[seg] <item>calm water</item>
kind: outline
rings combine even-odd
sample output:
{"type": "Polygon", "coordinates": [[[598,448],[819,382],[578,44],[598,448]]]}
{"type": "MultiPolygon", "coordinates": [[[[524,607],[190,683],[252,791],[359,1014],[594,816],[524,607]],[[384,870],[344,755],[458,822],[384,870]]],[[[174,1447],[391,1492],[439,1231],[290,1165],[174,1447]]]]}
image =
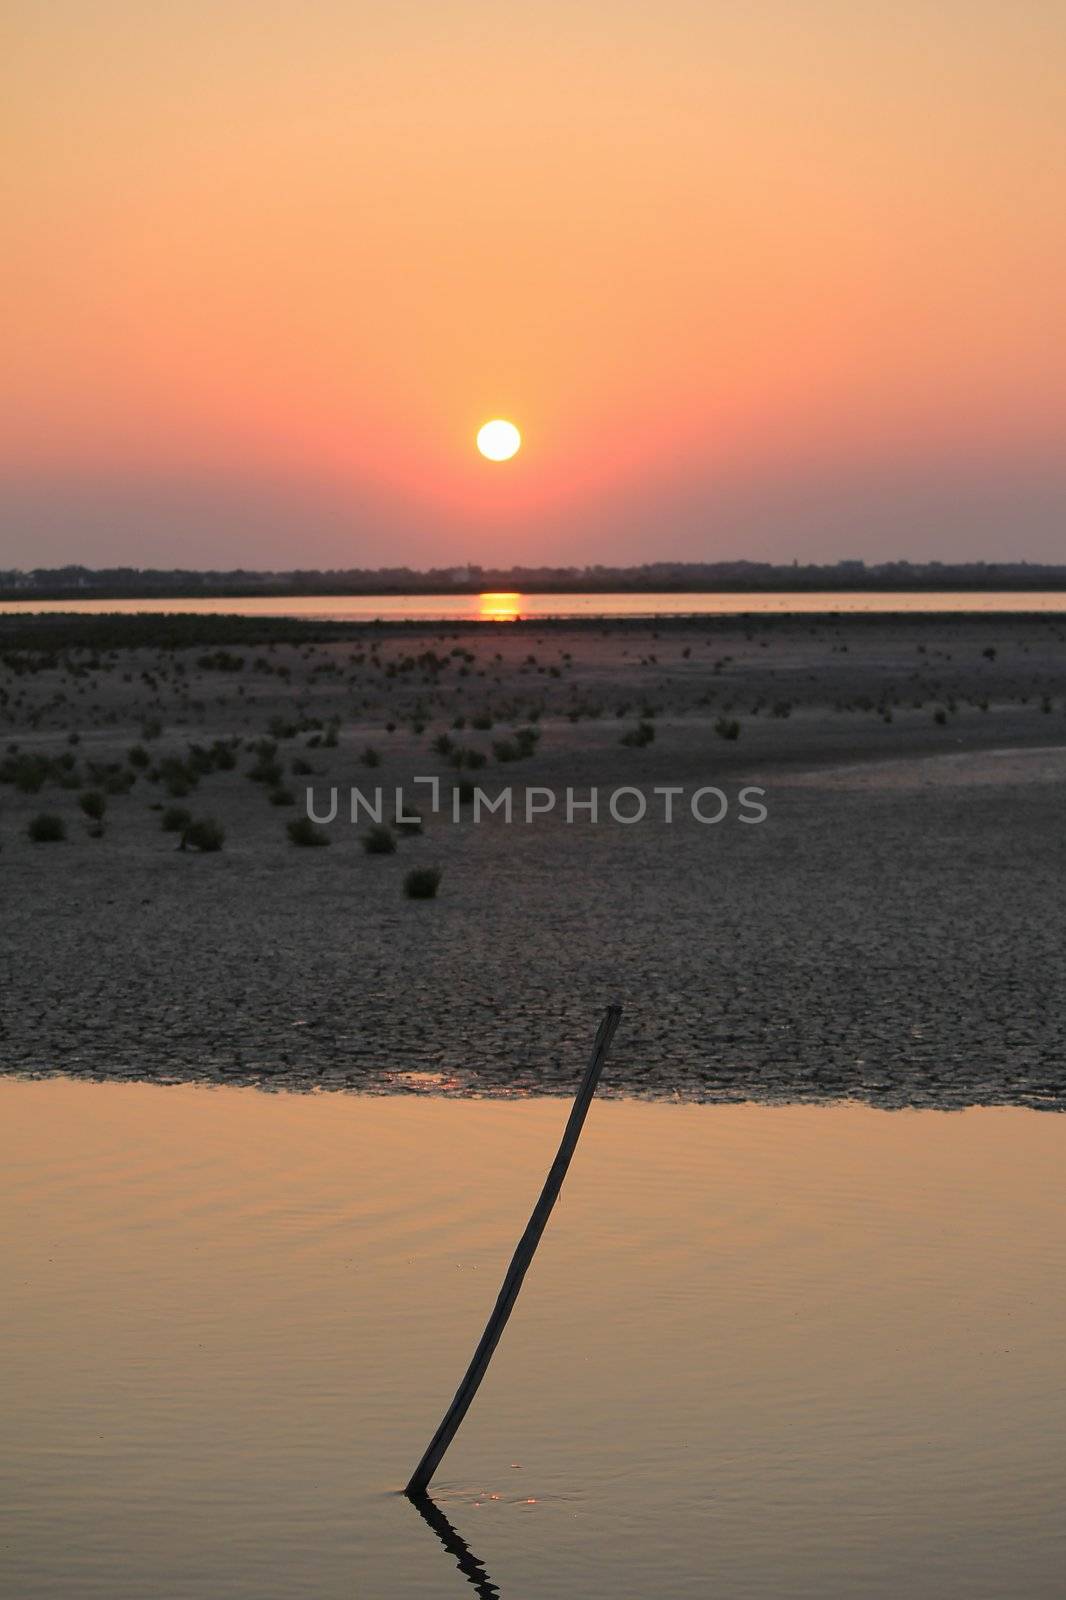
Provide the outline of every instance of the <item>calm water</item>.
{"type": "Polygon", "coordinates": [[[885,1113],[872,1110],[595,1104],[562,1199],[486,1383],[437,1480],[437,1533],[398,1493],[467,1361],[559,1135],[566,1104],[265,1095],[253,1091],[0,1081],[1,1188],[12,1223],[3,1242],[5,1438],[0,1487],[0,1572],[5,1595],[143,1600],[454,1597],[472,1593],[454,1556],[504,1600],[730,1597],[1052,1600],[1066,1567],[1063,1359],[1066,1304],[1066,1119],[1020,1110],[885,1113]]]}
{"type": "Polygon", "coordinates": [[[556,618],[700,615],[922,612],[1066,613],[1066,592],[939,592],[917,593],[817,592],[798,594],[735,593],[675,594],[457,594],[359,597],[331,595],[193,599],[36,601],[0,602],[0,613],[126,613],[264,616],[363,622],[378,620],[510,621],[519,618],[556,618]]]}

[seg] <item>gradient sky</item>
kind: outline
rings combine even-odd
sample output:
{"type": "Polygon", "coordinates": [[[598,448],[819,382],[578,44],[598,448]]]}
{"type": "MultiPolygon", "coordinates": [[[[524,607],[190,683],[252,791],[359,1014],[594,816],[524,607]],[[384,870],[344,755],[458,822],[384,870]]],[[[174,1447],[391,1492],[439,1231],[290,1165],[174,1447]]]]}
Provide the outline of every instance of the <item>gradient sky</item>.
{"type": "Polygon", "coordinates": [[[0,566],[60,563],[262,567],[695,559],[1066,558],[1066,122],[1066,8],[1057,0],[764,0],[755,6],[699,0],[387,0],[188,0],[166,7],[139,0],[8,0],[3,48],[8,123],[0,419],[0,566]],[[511,416],[526,442],[508,465],[484,463],[473,446],[480,422],[511,416]]]}

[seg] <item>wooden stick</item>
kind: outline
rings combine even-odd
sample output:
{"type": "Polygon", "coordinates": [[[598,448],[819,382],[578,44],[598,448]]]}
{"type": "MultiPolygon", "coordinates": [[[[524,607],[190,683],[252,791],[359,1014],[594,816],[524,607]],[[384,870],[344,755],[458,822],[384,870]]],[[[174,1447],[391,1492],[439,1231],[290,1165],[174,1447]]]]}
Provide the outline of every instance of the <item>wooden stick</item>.
{"type": "Polygon", "coordinates": [[[516,1300],[523,1281],[563,1183],[601,1073],[602,1067],[622,1014],[620,1005],[608,1005],[597,1033],[592,1056],[578,1090],[562,1139],[538,1200],[510,1264],[494,1308],[459,1389],[404,1491],[412,1499],[424,1496],[429,1483],[461,1423],[481,1383],[516,1300]]]}

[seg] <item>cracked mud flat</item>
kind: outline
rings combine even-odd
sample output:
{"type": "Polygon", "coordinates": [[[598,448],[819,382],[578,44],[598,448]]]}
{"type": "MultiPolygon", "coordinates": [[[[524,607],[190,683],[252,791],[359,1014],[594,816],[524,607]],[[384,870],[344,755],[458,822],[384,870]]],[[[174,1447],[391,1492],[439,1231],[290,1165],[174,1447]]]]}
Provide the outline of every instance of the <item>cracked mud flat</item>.
{"type": "Polygon", "coordinates": [[[356,828],[338,820],[329,849],[293,849],[283,828],[300,807],[275,808],[239,767],[204,777],[188,805],[225,823],[227,847],[213,856],[179,852],[150,806],[166,799],[142,774],[129,794],[110,799],[104,838],[90,839],[72,791],[0,789],[0,1069],[15,1073],[409,1093],[570,1093],[606,999],[620,997],[627,1012],[603,1085],[606,1094],[710,1100],[863,1100],[883,1106],[1066,1105],[1066,1015],[1062,1006],[1066,647],[1059,619],[956,619],[936,632],[927,619],[805,619],[708,627],[412,630],[348,630],[342,642],[278,647],[288,680],[198,669],[199,649],[177,652],[187,671],[171,686],[156,652],[142,647],[72,680],[59,668],[5,676],[5,741],[56,754],[78,728],[77,760],[123,758],[149,713],[164,722],[152,756],[218,736],[261,737],[277,712],[341,718],[337,748],[306,750],[307,733],[280,742],[281,758],[309,757],[316,790],[408,782],[416,772],[455,776],[429,746],[456,716],[489,705],[502,715],[493,731],[453,736],[486,749],[538,703],[542,736],[536,757],[470,774],[478,783],[588,787],[719,784],[732,800],[745,783],[765,788],[766,823],[702,826],[688,817],[630,825],[433,818],[390,857],[364,855],[356,828]],[[425,648],[448,652],[457,645],[476,657],[463,679],[450,667],[425,684],[387,675],[388,664],[425,648]],[[444,868],[440,897],[425,904],[402,899],[403,873],[423,862],[444,868]],[[65,844],[31,845],[25,822],[40,810],[61,812],[69,826],[65,844]],[[656,741],[640,750],[618,744],[646,702],[655,706],[656,741]],[[743,724],[735,744],[713,734],[726,705],[743,724]],[[789,717],[769,717],[766,702],[786,693],[789,717]],[[378,770],[359,764],[367,742],[383,753],[378,770]],[[949,697],[955,705],[941,725],[932,711],[949,697]],[[568,708],[604,708],[571,722],[568,708]]]}

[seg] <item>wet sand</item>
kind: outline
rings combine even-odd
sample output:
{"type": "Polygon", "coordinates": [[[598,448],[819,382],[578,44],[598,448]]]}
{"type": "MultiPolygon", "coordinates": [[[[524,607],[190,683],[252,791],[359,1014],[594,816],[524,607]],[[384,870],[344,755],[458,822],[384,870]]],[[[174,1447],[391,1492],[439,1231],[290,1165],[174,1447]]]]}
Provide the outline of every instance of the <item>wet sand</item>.
{"type": "Polygon", "coordinates": [[[220,620],[182,648],[161,650],[122,623],[91,634],[0,632],[0,760],[74,758],[63,788],[52,771],[36,793],[0,785],[0,1068],[9,1072],[419,1092],[565,1092],[571,1088],[604,1001],[618,995],[627,1009],[604,1092],[703,1099],[864,1099],[881,1105],[1066,1104],[1066,1024],[1056,1003],[1064,950],[1062,788],[1066,773],[1066,624],[1060,618],[908,616],[426,628],[260,626],[256,636],[220,620]],[[392,855],[365,855],[358,828],[338,819],[325,849],[295,849],[285,834],[310,782],[324,804],[330,788],[408,785],[417,773],[515,790],[634,786],[649,798],[649,816],[637,825],[565,823],[557,811],[528,823],[432,817],[392,855]],[[721,786],[730,810],[719,825],[661,820],[655,785],[721,786]],[[216,855],[177,850],[158,809],[174,803],[223,823],[227,841],[216,855]],[[167,793],[167,762],[218,740],[237,740],[235,767],[203,773],[187,797],[167,793]],[[93,838],[77,799],[110,762],[136,778],[128,792],[109,795],[102,836],[93,838]],[[271,736],[292,803],[270,804],[249,744],[271,736]],[[402,876],[422,863],[444,869],[437,900],[405,901],[402,876]],[[541,731],[535,755],[501,763],[492,746],[533,724],[541,731]],[[441,735],[487,756],[484,768],[457,771],[433,746],[441,735]],[[26,826],[41,811],[64,818],[65,842],[32,844],[26,826]],[[766,822],[741,825],[736,796],[747,785],[765,788],[766,822]],[[643,719],[656,730],[652,743],[621,744],[643,719]],[[129,749],[141,745],[149,765],[129,769],[129,749]]]}

